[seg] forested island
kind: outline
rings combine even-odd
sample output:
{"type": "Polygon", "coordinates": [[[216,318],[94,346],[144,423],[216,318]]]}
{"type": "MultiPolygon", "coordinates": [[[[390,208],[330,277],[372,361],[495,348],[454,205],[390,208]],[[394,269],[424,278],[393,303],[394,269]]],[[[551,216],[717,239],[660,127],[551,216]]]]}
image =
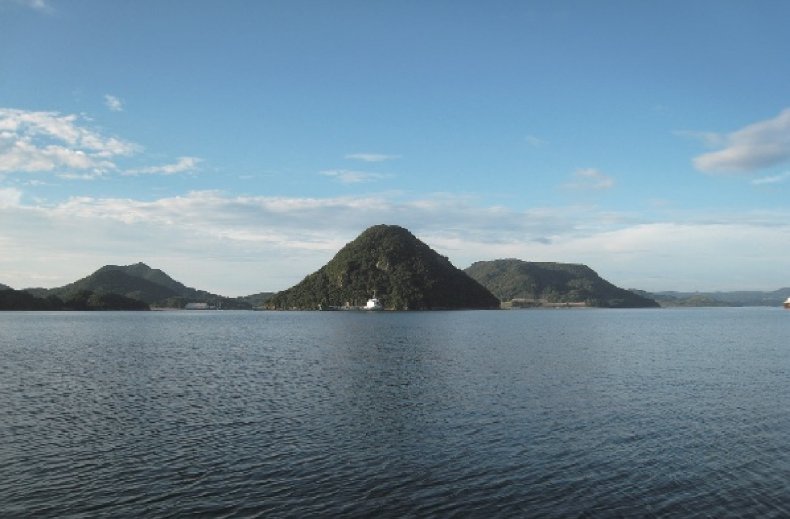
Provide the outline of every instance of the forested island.
{"type": "Polygon", "coordinates": [[[652,298],[620,288],[603,279],[587,265],[549,262],[528,262],[516,259],[500,259],[500,260],[476,262],[464,271],[487,288],[505,304],[512,307],[573,306],[580,306],[614,308],[647,308],[660,306],[652,298]]]}
{"type": "Polygon", "coordinates": [[[359,306],[375,295],[387,309],[396,310],[473,309],[499,309],[500,301],[484,287],[451,264],[449,259],[439,254],[402,227],[391,225],[377,225],[366,230],[340,250],[328,263],[293,287],[277,294],[265,303],[268,309],[327,309],[359,306]]]}

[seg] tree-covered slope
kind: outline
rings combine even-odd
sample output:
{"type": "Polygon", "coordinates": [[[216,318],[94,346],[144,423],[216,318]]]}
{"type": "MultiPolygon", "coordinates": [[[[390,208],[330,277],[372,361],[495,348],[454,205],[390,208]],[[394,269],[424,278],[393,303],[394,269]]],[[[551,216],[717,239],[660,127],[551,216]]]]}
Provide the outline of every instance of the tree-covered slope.
{"type": "Polygon", "coordinates": [[[142,278],[127,274],[122,267],[106,266],[87,276],[67,285],[45,291],[45,295],[52,295],[62,298],[69,298],[82,291],[89,291],[101,294],[116,294],[141,301],[150,304],[154,302],[178,295],[176,292],[166,287],[142,278]]]}
{"type": "Polygon", "coordinates": [[[153,269],[142,262],[126,266],[108,265],[77,281],[61,287],[50,289],[30,289],[26,291],[38,297],[56,296],[62,299],[69,299],[79,292],[88,291],[98,294],[115,294],[156,306],[182,307],[188,302],[207,302],[218,303],[224,308],[251,308],[247,302],[232,298],[228,298],[186,286],[175,280],[159,269],[153,269]]]}
{"type": "Polygon", "coordinates": [[[468,275],[478,281],[502,301],[510,301],[514,299],[542,300],[552,303],[585,302],[588,306],[621,308],[638,307],[658,307],[657,302],[620,288],[601,278],[595,271],[584,265],[547,262],[528,262],[516,259],[500,259],[500,260],[476,262],[465,270],[468,275]]]}
{"type": "Polygon", "coordinates": [[[354,306],[362,305],[375,293],[386,309],[431,309],[498,308],[500,302],[485,288],[452,265],[446,257],[440,255],[405,229],[395,225],[378,225],[367,229],[361,235],[341,249],[330,262],[293,287],[277,294],[266,302],[267,307],[278,309],[312,309],[350,304],[354,306]]]}
{"type": "Polygon", "coordinates": [[[25,291],[8,290],[0,290],[0,310],[113,310],[149,310],[149,305],[141,301],[112,293],[97,293],[87,290],[80,290],[72,293],[64,299],[54,295],[43,297],[37,297],[25,291]]]}
{"type": "Polygon", "coordinates": [[[239,300],[249,304],[254,308],[260,308],[264,306],[266,302],[270,300],[275,294],[274,292],[262,292],[244,296],[238,298],[239,300]]]}

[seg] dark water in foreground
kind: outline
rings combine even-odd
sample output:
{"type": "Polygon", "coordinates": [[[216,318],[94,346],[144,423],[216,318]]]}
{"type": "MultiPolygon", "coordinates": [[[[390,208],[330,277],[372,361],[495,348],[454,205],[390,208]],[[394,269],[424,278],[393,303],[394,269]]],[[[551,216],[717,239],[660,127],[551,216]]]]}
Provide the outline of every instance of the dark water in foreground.
{"type": "Polygon", "coordinates": [[[613,310],[393,313],[260,313],[256,312],[136,313],[0,313],[0,517],[313,517],[318,516],[437,517],[572,517],[576,516],[789,517],[790,505],[790,311],[763,309],[613,310]]]}

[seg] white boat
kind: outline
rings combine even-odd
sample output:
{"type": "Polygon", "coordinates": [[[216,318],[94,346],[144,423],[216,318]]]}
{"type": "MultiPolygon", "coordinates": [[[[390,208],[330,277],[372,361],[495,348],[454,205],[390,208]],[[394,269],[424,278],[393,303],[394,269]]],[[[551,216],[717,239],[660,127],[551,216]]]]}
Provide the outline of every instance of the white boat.
{"type": "Polygon", "coordinates": [[[786,301],[783,304],[784,308],[786,309],[790,309],[790,297],[788,297],[786,301]]]}
{"type": "Polygon", "coordinates": [[[368,300],[363,310],[383,310],[383,306],[379,299],[375,297],[375,293],[374,296],[368,300]]]}

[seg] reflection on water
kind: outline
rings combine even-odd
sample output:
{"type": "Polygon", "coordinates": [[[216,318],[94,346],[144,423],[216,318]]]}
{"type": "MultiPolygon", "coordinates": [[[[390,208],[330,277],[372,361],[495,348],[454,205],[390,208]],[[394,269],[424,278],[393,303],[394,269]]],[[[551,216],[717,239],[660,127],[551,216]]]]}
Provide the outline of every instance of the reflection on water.
{"type": "Polygon", "coordinates": [[[147,313],[0,313],[0,410],[0,513],[5,516],[293,516],[597,516],[790,516],[790,412],[786,404],[790,399],[790,314],[774,309],[373,313],[279,313],[257,312],[147,313]]]}

